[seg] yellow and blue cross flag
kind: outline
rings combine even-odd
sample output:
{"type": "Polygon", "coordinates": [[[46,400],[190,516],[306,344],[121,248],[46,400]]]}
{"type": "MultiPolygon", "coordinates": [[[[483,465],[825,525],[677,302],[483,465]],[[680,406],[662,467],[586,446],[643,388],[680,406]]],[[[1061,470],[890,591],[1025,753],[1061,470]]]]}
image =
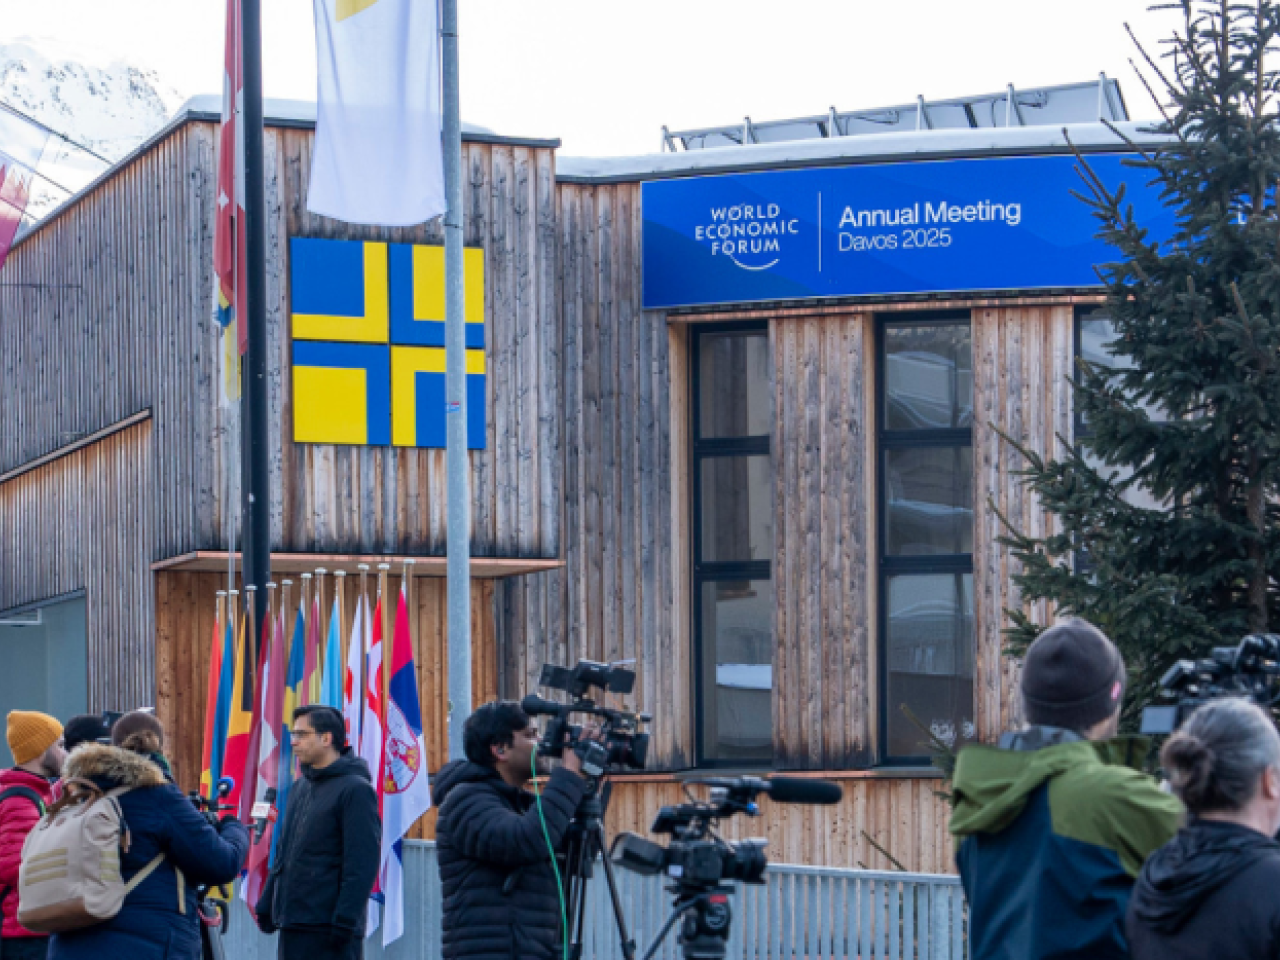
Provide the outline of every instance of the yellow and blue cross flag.
{"type": "MultiPolygon", "coordinates": [[[[425,447],[445,447],[449,409],[445,394],[444,254],[441,247],[297,238],[291,240],[294,436],[296,442],[425,447]]],[[[486,443],[487,390],[485,357],[484,250],[472,248],[464,250],[468,447],[482,450],[486,443]]]]}

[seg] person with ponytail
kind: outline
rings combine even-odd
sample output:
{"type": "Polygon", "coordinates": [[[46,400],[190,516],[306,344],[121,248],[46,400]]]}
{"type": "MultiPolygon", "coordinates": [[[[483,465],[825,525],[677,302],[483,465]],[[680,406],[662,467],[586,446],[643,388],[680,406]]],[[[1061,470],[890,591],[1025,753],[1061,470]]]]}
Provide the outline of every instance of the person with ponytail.
{"type": "Polygon", "coordinates": [[[1280,827],[1280,736],[1269,713],[1245,699],[1222,699],[1204,704],[1165,744],[1160,757],[1172,788],[1188,809],[1188,821],[1175,837],[1146,861],[1130,902],[1126,927],[1134,960],[1189,960],[1210,957],[1214,960],[1264,960],[1280,956],[1280,845],[1274,838],[1280,827]]]}
{"type": "Polygon", "coordinates": [[[137,710],[120,718],[111,729],[112,744],[84,743],[66,760],[63,781],[89,781],[102,791],[127,787],[117,798],[130,841],[121,852],[120,871],[126,883],[163,853],[157,865],[125,898],[119,913],[109,920],[77,930],[51,935],[48,960],[201,960],[200,920],[197,911],[196,885],[227,883],[236,877],[248,853],[249,839],[245,826],[229,818],[214,828],[176,787],[164,751],[165,731],[153,713],[137,710]]]}

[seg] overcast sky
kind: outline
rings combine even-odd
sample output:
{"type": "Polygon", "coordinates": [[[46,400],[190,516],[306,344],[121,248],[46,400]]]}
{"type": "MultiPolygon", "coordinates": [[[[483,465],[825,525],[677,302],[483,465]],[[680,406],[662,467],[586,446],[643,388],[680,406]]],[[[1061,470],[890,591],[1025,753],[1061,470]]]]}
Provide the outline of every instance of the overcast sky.
{"type": "MultiPolygon", "coordinates": [[[[1100,70],[1120,80],[1132,116],[1151,117],[1155,112],[1127,62],[1135,53],[1122,25],[1127,20],[1154,49],[1173,23],[1170,13],[1148,13],[1146,0],[898,0],[624,0],[460,0],[463,117],[502,133],[560,137],[567,155],[603,155],[654,151],[664,123],[673,129],[826,113],[827,109],[871,108],[913,101],[917,94],[936,99],[999,91],[1009,82],[1020,88],[1096,79],[1100,70]]],[[[154,68],[183,95],[220,92],[225,0],[0,0],[0,40],[48,37],[154,68]]],[[[263,0],[266,95],[313,100],[316,82],[311,0],[263,0]]]]}

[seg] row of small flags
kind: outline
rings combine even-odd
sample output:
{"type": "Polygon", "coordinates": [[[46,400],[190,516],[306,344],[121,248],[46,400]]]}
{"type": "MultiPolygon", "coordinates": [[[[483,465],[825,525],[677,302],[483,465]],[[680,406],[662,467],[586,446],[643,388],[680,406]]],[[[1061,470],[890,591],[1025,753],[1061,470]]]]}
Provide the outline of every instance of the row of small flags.
{"type": "Polygon", "coordinates": [[[283,824],[292,784],[301,774],[293,757],[289,731],[294,708],[317,703],[342,711],[349,745],[368,764],[377,792],[383,826],[380,874],[369,905],[368,934],[378,929],[380,901],[384,946],[403,935],[403,840],[414,822],[430,807],[425,746],[405,588],[401,582],[389,651],[384,652],[383,601],[380,591],[372,612],[362,591],[355,609],[346,663],[342,663],[340,609],[334,601],[322,643],[319,590],[307,610],[305,594],[299,605],[290,642],[285,644],[285,609],[265,618],[256,667],[253,662],[253,644],[247,640],[248,610],[240,616],[238,630],[233,631],[231,611],[223,625],[221,603],[214,624],[206,704],[200,792],[210,797],[220,777],[230,777],[235,783],[225,802],[235,807],[242,822],[251,823],[255,803],[264,803],[273,790],[278,819],[267,823],[260,841],[252,846],[241,892],[251,910],[259,897],[277,851],[276,821],[283,824]],[[389,681],[384,685],[384,661],[390,664],[389,681]]]}

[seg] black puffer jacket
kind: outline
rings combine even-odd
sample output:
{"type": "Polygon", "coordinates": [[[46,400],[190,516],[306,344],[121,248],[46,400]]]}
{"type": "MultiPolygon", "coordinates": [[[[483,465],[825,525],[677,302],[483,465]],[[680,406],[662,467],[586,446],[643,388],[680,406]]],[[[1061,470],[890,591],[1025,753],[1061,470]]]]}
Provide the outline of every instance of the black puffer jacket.
{"type": "MultiPolygon", "coordinates": [[[[532,793],[508,785],[493,769],[458,760],[442,768],[433,785],[433,801],[441,809],[437,826],[437,845],[443,897],[442,954],[448,960],[553,960],[560,944],[560,898],[543,825],[532,793]]],[[[585,792],[586,782],[572,771],[557,769],[542,790],[542,810],[551,845],[560,851],[570,821],[585,792]]]]}
{"type": "Polygon", "coordinates": [[[1126,928],[1133,960],[1271,960],[1280,955],[1280,843],[1250,828],[1236,824],[1195,819],[1147,860],[1130,900],[1126,928]]]}
{"type": "Polygon", "coordinates": [[[333,927],[351,935],[364,935],[369,898],[379,872],[381,827],[376,796],[367,764],[345,748],[337,761],[321,769],[301,766],[305,778],[291,788],[274,865],[256,908],[260,926],[275,928],[333,927]]]}

